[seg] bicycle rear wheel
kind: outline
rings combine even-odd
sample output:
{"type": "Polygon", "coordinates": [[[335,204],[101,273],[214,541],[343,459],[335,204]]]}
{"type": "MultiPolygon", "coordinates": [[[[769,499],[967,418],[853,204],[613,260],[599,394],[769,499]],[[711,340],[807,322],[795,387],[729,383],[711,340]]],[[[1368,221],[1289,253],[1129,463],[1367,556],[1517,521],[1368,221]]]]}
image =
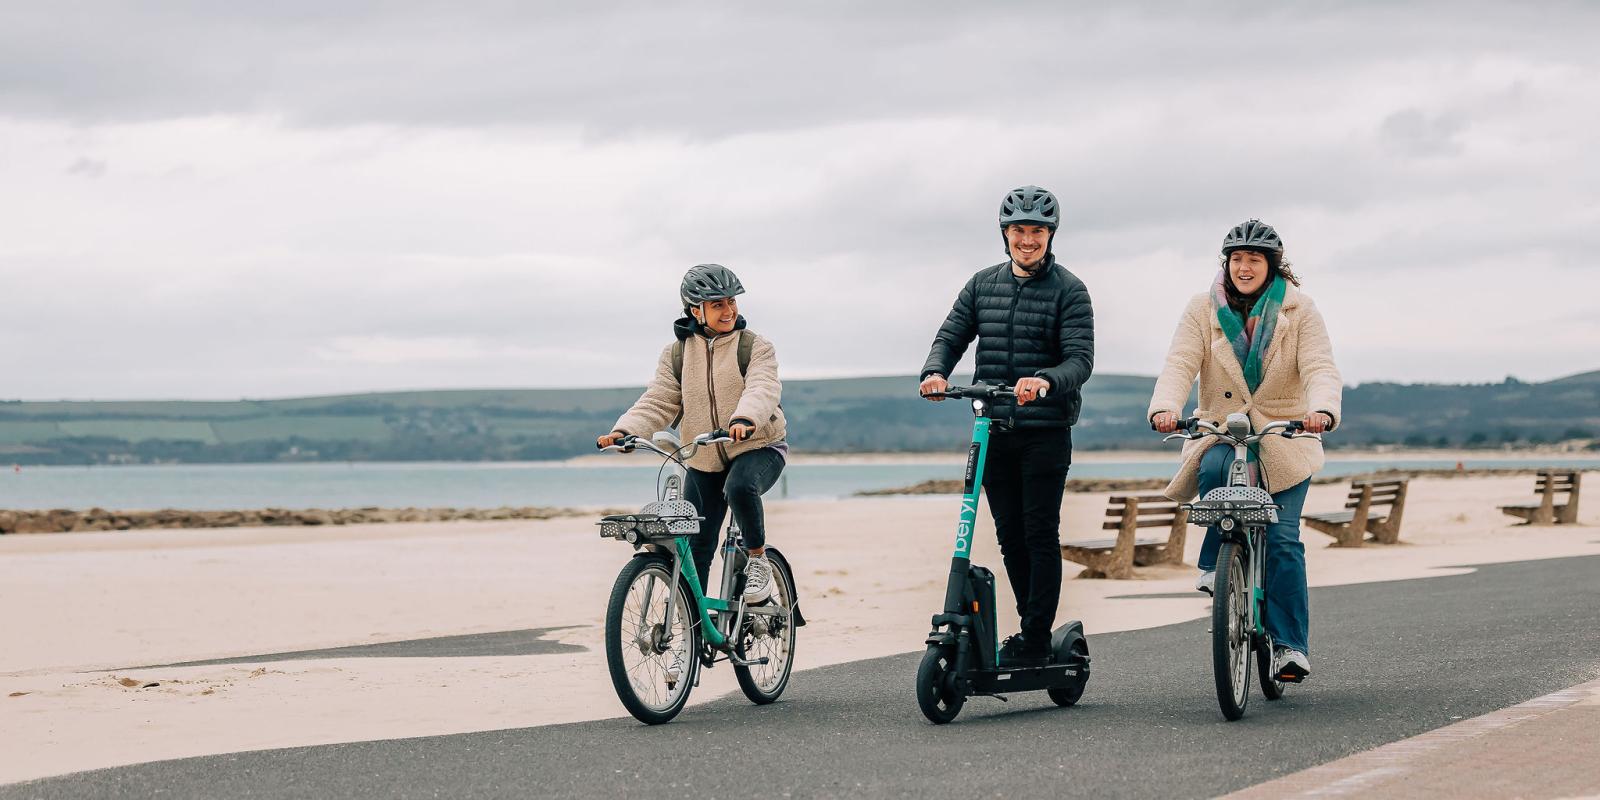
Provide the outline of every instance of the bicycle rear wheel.
{"type": "Polygon", "coordinates": [[[735,666],[734,672],[741,689],[750,701],[759,705],[772,703],[783,693],[792,672],[795,637],[794,616],[797,596],[792,573],[786,561],[769,547],[768,558],[772,567],[770,600],[758,608],[779,610],[778,615],[746,615],[736,651],[741,658],[755,660],[765,657],[769,662],[763,665],[735,666]]]}
{"type": "Polygon", "coordinates": [[[650,725],[668,722],[682,710],[698,677],[699,628],[692,623],[697,610],[685,583],[681,579],[673,586],[670,561],[660,557],[634,557],[619,573],[608,603],[605,631],[607,664],[615,692],[632,716],[650,725]],[[667,619],[668,593],[672,596],[672,619],[667,619]],[[662,646],[670,632],[670,643],[662,646]]]}
{"type": "Polygon", "coordinates": [[[1220,708],[1225,718],[1231,721],[1242,718],[1249,699],[1252,629],[1246,551],[1233,541],[1224,541],[1220,547],[1213,605],[1212,634],[1212,655],[1216,692],[1220,708]]]}

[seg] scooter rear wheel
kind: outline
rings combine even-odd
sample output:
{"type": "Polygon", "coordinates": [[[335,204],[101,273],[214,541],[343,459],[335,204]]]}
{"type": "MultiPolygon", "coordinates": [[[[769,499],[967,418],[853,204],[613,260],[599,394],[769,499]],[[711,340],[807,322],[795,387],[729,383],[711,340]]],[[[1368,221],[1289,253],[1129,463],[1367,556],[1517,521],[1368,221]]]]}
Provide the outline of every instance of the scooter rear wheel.
{"type": "MultiPolygon", "coordinates": [[[[1051,700],[1059,706],[1069,707],[1077,703],[1084,693],[1087,677],[1084,677],[1071,686],[1059,688],[1049,688],[1047,693],[1051,700]]],[[[1081,638],[1075,638],[1069,645],[1065,655],[1071,659],[1086,659],[1088,654],[1086,642],[1081,638]]],[[[1057,653],[1058,664],[1062,659],[1062,654],[1057,653]]]]}
{"type": "Polygon", "coordinates": [[[924,715],[934,724],[945,724],[954,720],[963,706],[966,698],[954,689],[951,673],[954,668],[954,657],[948,648],[930,644],[918,667],[916,692],[919,705],[924,715]]]}

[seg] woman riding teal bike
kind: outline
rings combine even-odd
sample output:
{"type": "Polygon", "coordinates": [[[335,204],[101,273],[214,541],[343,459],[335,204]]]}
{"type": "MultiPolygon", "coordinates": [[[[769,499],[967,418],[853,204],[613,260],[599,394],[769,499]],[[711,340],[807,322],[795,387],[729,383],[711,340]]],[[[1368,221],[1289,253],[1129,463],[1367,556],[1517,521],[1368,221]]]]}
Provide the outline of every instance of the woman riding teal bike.
{"type": "Polygon", "coordinates": [[[708,577],[716,549],[718,530],[730,507],[749,557],[746,568],[745,599],[755,604],[766,600],[771,590],[771,566],[765,557],[765,532],[761,495],[773,486],[784,468],[787,454],[786,423],[780,404],[781,388],[774,349],[768,340],[747,329],[735,298],[746,291],[732,270],[712,263],[691,267],[679,287],[684,316],[674,323],[675,341],[662,350],[654,377],[642,396],[619,418],[612,432],[597,438],[602,449],[629,435],[647,438],[676,423],[683,441],[725,428],[734,441],[701,448],[689,459],[684,499],[694,504],[703,518],[699,534],[692,543],[697,574],[708,577]]]}
{"type": "MultiPolygon", "coordinates": [[[[1340,424],[1342,383],[1325,323],[1310,297],[1298,289],[1300,281],[1284,257],[1284,245],[1273,227],[1252,218],[1228,231],[1222,246],[1221,267],[1209,291],[1195,296],[1182,314],[1147,414],[1156,429],[1169,434],[1178,429],[1180,413],[1197,374],[1200,394],[1194,416],[1219,426],[1232,413],[1246,413],[1253,429],[1259,432],[1274,420],[1300,420],[1309,435],[1333,430],[1340,424]]],[[[1312,436],[1288,438],[1269,435],[1250,451],[1251,464],[1278,506],[1277,521],[1266,527],[1265,560],[1266,603],[1262,621],[1277,647],[1272,674],[1299,681],[1309,675],[1309,606],[1303,543],[1299,539],[1299,517],[1311,477],[1325,462],[1320,440],[1312,436]]],[[[1181,469],[1166,490],[1166,496],[1182,502],[1227,484],[1234,448],[1198,437],[1185,444],[1181,469]]],[[[1202,571],[1196,588],[1211,594],[1215,585],[1220,533],[1214,526],[1208,529],[1197,563],[1202,571]]]]}

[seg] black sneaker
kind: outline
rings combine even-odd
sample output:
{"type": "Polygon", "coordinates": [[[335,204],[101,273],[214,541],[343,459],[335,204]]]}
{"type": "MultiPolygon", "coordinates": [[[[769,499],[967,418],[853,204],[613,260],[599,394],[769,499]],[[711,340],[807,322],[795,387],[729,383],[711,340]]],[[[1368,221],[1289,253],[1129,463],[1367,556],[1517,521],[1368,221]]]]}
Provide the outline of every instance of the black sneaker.
{"type": "Polygon", "coordinates": [[[1003,668],[1042,666],[1049,664],[1051,654],[1047,640],[1039,641],[1020,633],[1005,639],[998,655],[998,665],[1003,668]]]}

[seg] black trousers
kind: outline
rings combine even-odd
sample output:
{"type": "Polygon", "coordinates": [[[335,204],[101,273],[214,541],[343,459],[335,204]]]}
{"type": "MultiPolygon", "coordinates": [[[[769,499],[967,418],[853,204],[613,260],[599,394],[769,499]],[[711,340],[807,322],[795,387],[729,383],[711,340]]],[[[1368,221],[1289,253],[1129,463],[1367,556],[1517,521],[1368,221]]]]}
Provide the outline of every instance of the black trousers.
{"type": "Polygon", "coordinates": [[[765,546],[764,515],[761,496],[775,484],[785,465],[784,456],[774,448],[762,448],[741,454],[733,459],[728,469],[718,472],[704,472],[688,468],[684,497],[696,507],[703,518],[699,534],[691,542],[695,565],[704,588],[710,586],[709,571],[719,543],[718,532],[730,507],[747,549],[765,546]]]}
{"type": "Polygon", "coordinates": [[[1071,428],[1024,428],[991,434],[983,484],[995,524],[1003,561],[1015,596],[1023,634],[1048,641],[1060,596],[1062,574],[1059,526],[1065,479],[1071,464],[1071,428]]]}

